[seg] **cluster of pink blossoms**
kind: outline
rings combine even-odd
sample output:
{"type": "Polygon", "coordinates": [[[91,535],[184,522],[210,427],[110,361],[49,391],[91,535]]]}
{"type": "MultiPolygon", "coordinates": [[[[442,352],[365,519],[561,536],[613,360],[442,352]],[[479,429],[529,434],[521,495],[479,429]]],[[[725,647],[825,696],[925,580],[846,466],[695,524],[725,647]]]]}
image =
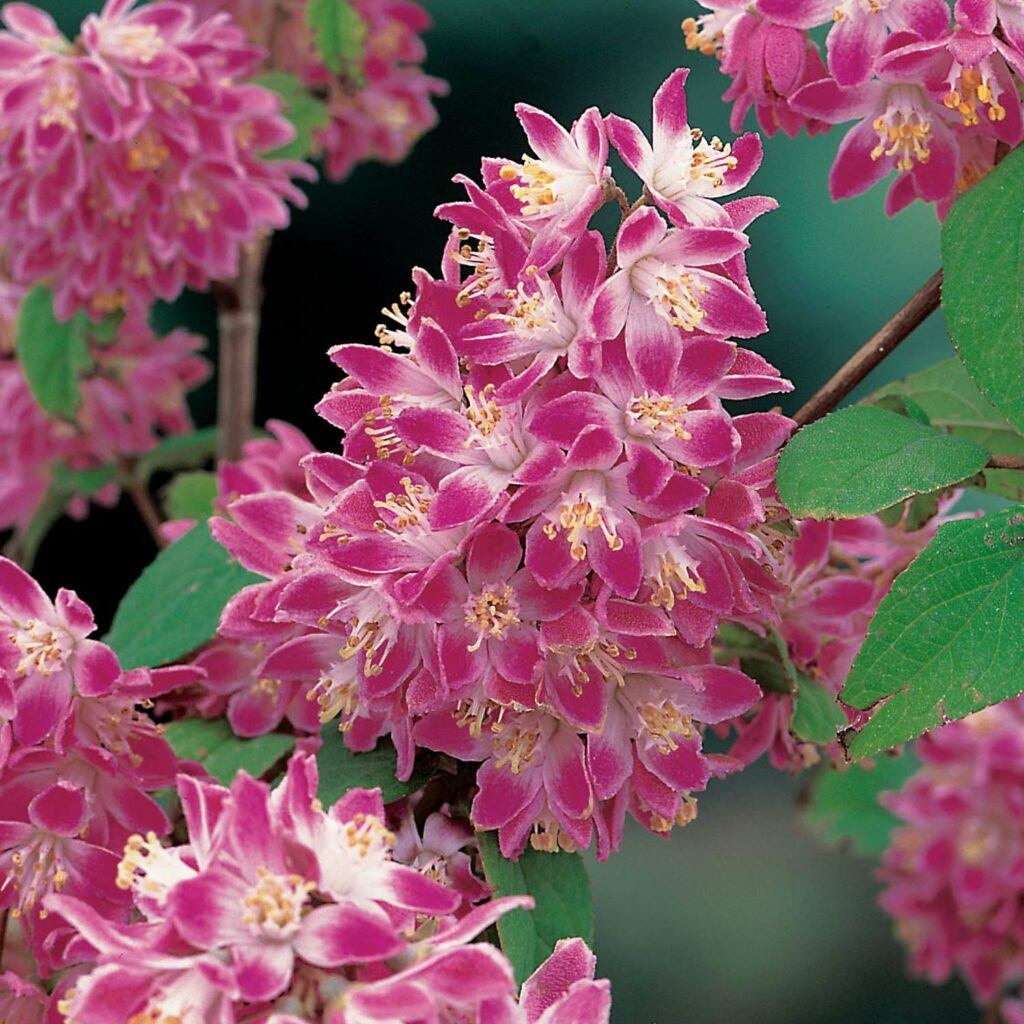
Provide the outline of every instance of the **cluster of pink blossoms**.
{"type": "Polygon", "coordinates": [[[957,0],[952,13],[946,0],[772,0],[758,0],[753,4],[731,0],[700,0],[710,13],[683,23],[688,48],[719,57],[722,71],[733,80],[724,98],[733,102],[733,126],[737,131],[751,106],[768,135],[780,129],[792,137],[804,126],[812,134],[836,124],[857,121],[842,141],[829,179],[833,198],[853,197],[895,172],[885,205],[890,216],[917,199],[932,202],[943,216],[954,198],[993,167],[999,147],[1014,147],[1024,135],[1020,89],[1024,66],[1024,5],[1018,0],[957,0]],[[827,67],[808,30],[831,23],[826,40],[827,67]]]}
{"type": "Polygon", "coordinates": [[[438,123],[432,99],[448,92],[446,83],[424,73],[421,66],[426,52],[420,36],[432,24],[424,8],[407,0],[352,0],[348,10],[356,20],[360,54],[356,63],[336,73],[326,66],[308,26],[308,0],[194,0],[200,12],[228,11],[247,31],[249,38],[267,47],[270,67],[295,74],[311,93],[326,100],[330,123],[315,132],[315,143],[324,156],[327,175],[336,182],[346,178],[358,163],[373,160],[394,164],[404,159],[418,139],[438,123]]]}
{"type": "Polygon", "coordinates": [[[114,921],[125,915],[129,898],[115,885],[120,854],[130,835],[140,832],[163,836],[171,828],[165,813],[149,794],[173,783],[178,764],[174,754],[146,710],[156,695],[195,681],[200,672],[188,667],[123,671],[113,650],[89,637],[96,627],[90,610],[75,593],[62,589],[52,602],[30,576],[8,559],[0,559],[0,900],[0,910],[11,916],[38,971],[44,975],[60,968],[75,932],[64,917],[46,910],[45,897],[58,893],[78,897],[114,921]]]}
{"type": "Polygon", "coordinates": [[[230,279],[236,275],[240,249],[266,230],[284,227],[290,218],[284,199],[301,206],[305,196],[289,179],[313,175],[308,165],[264,158],[293,139],[295,130],[280,114],[280,100],[272,91],[244,81],[260,63],[264,52],[248,43],[241,29],[224,14],[197,22],[189,5],[162,1],[134,9],[136,0],[107,0],[100,14],[87,17],[74,44],[61,35],[50,16],[26,3],[7,3],[0,14],[7,31],[0,32],[0,237],[16,283],[51,283],[59,318],[85,308],[94,318],[122,308],[142,318],[154,299],[174,299],[184,287],[204,288],[210,279],[230,279]]]}
{"type": "Polygon", "coordinates": [[[770,620],[781,585],[773,573],[766,503],[773,496],[774,455],[793,425],[776,412],[731,416],[722,402],[789,390],[773,366],[734,342],[766,330],[745,271],[746,226],[775,203],[762,197],[720,202],[747,183],[760,161],[760,143],[751,135],[730,146],[687,125],[683,71],[676,71],[656,94],[653,143],[632,123],[589,109],[568,132],[538,109],[517,108],[533,154],[518,160],[484,160],[484,187],[460,176],[469,197],[437,211],[454,225],[440,280],[416,271],[416,292],[388,311],[394,326],[379,329],[380,348],[342,344],[331,355],[348,376],[317,407],[323,417],[346,432],[342,453],[306,455],[304,486],[242,494],[213,528],[221,543],[268,582],[244,590],[224,612],[222,636],[266,652],[255,674],[279,715],[294,706],[295,682],[316,702],[321,723],[338,717],[347,745],[364,751],[390,733],[403,779],[410,775],[417,746],[481,764],[471,816],[476,827],[499,830],[502,851],[515,856],[527,842],[548,849],[596,846],[601,857],[619,845],[626,810],[658,834],[693,816],[692,795],[741,762],[702,751],[702,727],[743,714],[762,696],[757,684],[737,669],[715,665],[710,645],[721,619],[770,620]],[[644,182],[656,205],[630,208],[606,166],[609,140],[644,182]],[[625,210],[611,259],[589,220],[601,205],[619,197],[625,210]]]}
{"type": "MultiPolygon", "coordinates": [[[[884,858],[881,874],[887,886],[880,900],[895,921],[898,935],[909,949],[911,970],[939,984],[958,971],[981,1005],[997,1001],[1024,976],[1024,704],[1017,700],[999,704],[928,734],[913,747],[922,765],[899,792],[884,795],[884,803],[902,821],[884,858]]],[[[1016,1024],[1024,1019],[1024,1002],[1012,1000],[1003,1007],[1006,1021],[1016,1024]]]]}
{"type": "Polygon", "coordinates": [[[308,753],[293,756],[284,783],[275,790],[241,772],[229,791],[209,780],[197,765],[180,764],[148,712],[156,696],[195,685],[202,673],[195,666],[122,671],[112,649],[88,637],[95,628],[91,612],[75,594],[62,589],[51,603],[28,573],[0,558],[0,910],[5,915],[5,974],[0,975],[0,1020],[27,1024],[66,1019],[85,1024],[117,1020],[287,1024],[419,1024],[426,1020],[486,1024],[608,1024],[609,983],[594,980],[594,958],[581,939],[564,940],[517,994],[510,964],[494,947],[471,941],[510,909],[531,905],[526,897],[486,901],[490,891],[472,872],[473,831],[438,811],[415,823],[415,802],[394,805],[389,819],[378,791],[352,790],[325,812],[317,799],[316,765],[308,753]],[[175,783],[189,834],[187,845],[162,846],[172,824],[151,794],[175,783]]]}
{"type": "MultiPolygon", "coordinates": [[[[26,528],[61,470],[79,471],[111,466],[152,449],[162,436],[187,433],[193,428],[185,395],[209,376],[209,363],[197,353],[205,346],[205,339],[180,329],[158,339],[147,324],[137,319],[123,319],[113,338],[95,336],[89,339],[90,366],[80,381],[81,399],[72,422],[48,415],[36,401],[14,352],[14,326],[23,289],[0,283],[0,407],[6,411],[0,423],[0,530],[26,528]]],[[[78,519],[86,514],[90,500],[106,505],[116,503],[121,490],[115,478],[90,494],[76,493],[66,477],[60,485],[69,490],[67,511],[78,519]]]]}
{"type": "MultiPolygon", "coordinates": [[[[907,522],[907,511],[896,523],[887,525],[878,515],[837,522],[796,521],[796,536],[780,547],[775,570],[776,578],[784,585],[774,600],[775,618],[767,623],[774,626],[795,669],[838,697],[876,609],[895,578],[931,540],[957,495],[953,493],[939,501],[938,513],[922,526],[907,522]]],[[[823,752],[839,761],[844,757],[837,741],[824,749],[793,734],[794,694],[769,691],[753,710],[716,731],[736,730],[736,738],[729,753],[747,764],[766,752],[776,769],[798,770],[819,761],[823,752]]],[[[863,716],[839,703],[851,726],[859,725],[863,716]]],[[[746,623],[759,632],[758,623],[746,623]]]]}
{"type": "MultiPolygon", "coordinates": [[[[131,902],[130,916],[113,921],[87,900],[67,894],[47,897],[47,908],[74,924],[78,934],[64,958],[74,969],[59,982],[52,998],[61,1015],[80,1024],[101,1024],[108,1021],[179,1021],[183,1024],[418,1024],[425,1021],[477,1024],[608,1024],[610,1005],[609,983],[594,980],[595,959],[581,939],[563,940],[517,994],[510,964],[494,946],[472,940],[509,910],[531,905],[525,897],[492,900],[460,913],[464,895],[443,883],[443,861],[419,870],[394,859],[398,837],[389,829],[378,791],[352,790],[325,811],[317,798],[316,764],[308,754],[294,756],[282,784],[274,790],[241,772],[229,789],[182,774],[177,787],[189,832],[187,845],[164,847],[155,835],[130,837],[116,874],[117,887],[131,902]]],[[[449,842],[464,846],[468,835],[458,832],[449,842]]],[[[42,1021],[42,1014],[27,1012],[26,1022],[42,1021]]]]}

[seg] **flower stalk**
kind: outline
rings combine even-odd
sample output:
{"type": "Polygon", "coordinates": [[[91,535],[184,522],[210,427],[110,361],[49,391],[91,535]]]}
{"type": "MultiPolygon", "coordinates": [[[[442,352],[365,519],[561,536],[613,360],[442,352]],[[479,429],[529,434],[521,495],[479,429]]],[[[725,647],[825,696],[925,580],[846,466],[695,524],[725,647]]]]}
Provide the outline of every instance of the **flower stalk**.
{"type": "Polygon", "coordinates": [[[223,460],[237,460],[241,455],[243,445],[252,432],[254,421],[257,352],[262,300],[262,278],[270,239],[262,238],[244,248],[240,256],[238,276],[234,281],[214,289],[218,312],[219,353],[218,374],[218,457],[223,460]]]}

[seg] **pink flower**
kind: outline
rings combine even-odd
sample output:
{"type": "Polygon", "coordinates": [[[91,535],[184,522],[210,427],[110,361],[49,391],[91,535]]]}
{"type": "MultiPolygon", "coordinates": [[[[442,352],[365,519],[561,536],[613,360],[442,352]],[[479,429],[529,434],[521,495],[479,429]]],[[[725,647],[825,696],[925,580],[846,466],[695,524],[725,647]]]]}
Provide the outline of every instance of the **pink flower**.
{"type": "Polygon", "coordinates": [[[475,848],[475,833],[466,823],[455,819],[442,812],[431,813],[423,823],[422,836],[410,807],[395,834],[394,859],[411,867],[459,893],[464,901],[460,913],[491,895],[490,890],[473,872],[471,855],[466,850],[475,848]]]}
{"type": "Polygon", "coordinates": [[[72,924],[95,957],[63,999],[65,1013],[84,1024],[98,1024],[113,1012],[128,1020],[141,1014],[157,1019],[171,1015],[188,1024],[213,1021],[233,1022],[246,1005],[263,1004],[274,1020],[296,1020],[295,1011],[312,994],[331,1021],[422,1020],[425,1006],[473,1014],[487,1000],[506,1000],[512,993],[512,969],[493,946],[467,944],[506,911],[531,904],[522,898],[491,901],[456,920],[449,916],[460,904],[460,896],[427,874],[392,860],[395,837],[387,828],[379,793],[353,789],[326,813],[315,798],[317,779],[314,759],[300,754],[291,760],[284,782],[275,791],[240,772],[230,789],[182,776],[177,784],[189,831],[189,846],[162,847],[154,836],[130,838],[116,876],[119,888],[134,900],[136,915],[128,923],[98,913],[92,905],[68,895],[50,895],[46,907],[72,924]],[[347,989],[344,1011],[329,1009],[347,989]]]}
{"type": "Polygon", "coordinates": [[[899,792],[885,796],[886,805],[903,823],[894,833],[880,873],[887,886],[881,897],[882,906],[894,918],[898,934],[908,949],[911,969],[937,984],[956,972],[963,976],[979,1003],[987,1005],[1019,980],[1024,961],[1024,948],[1021,943],[1021,893],[1024,886],[1024,837],[1021,830],[1021,780],[1024,769],[1024,748],[1020,701],[1009,701],[934,731],[914,746],[923,765],[899,792]]]}
{"type": "Polygon", "coordinates": [[[729,217],[715,200],[734,193],[746,186],[761,163],[761,146],[759,138],[750,132],[731,144],[724,144],[716,137],[709,141],[699,129],[692,129],[688,124],[684,86],[690,70],[682,68],[672,73],[655,94],[653,147],[634,123],[612,114],[605,121],[610,140],[630,168],[640,177],[660,208],[666,212],[674,224],[696,223],[709,226],[732,227],[729,217]]]}
{"type": "Polygon", "coordinates": [[[1020,74],[1024,68],[1024,55],[991,33],[978,35],[959,29],[942,39],[909,42],[887,53],[879,66],[880,74],[924,82],[932,91],[943,92],[943,104],[960,115],[964,129],[976,128],[1012,147],[1019,142],[1024,131],[1020,98],[1013,77],[1013,70],[1020,74]]]}
{"type": "MultiPolygon", "coordinates": [[[[551,249],[561,253],[574,237],[580,234],[601,202],[605,183],[610,177],[610,169],[606,166],[608,142],[601,116],[595,107],[586,110],[568,132],[548,114],[525,103],[519,103],[515,110],[535,155],[525,154],[521,163],[505,162],[498,173],[501,182],[507,183],[510,196],[518,206],[515,216],[538,230],[533,250],[538,253],[551,249]]],[[[545,257],[535,256],[534,262],[545,263],[545,257]]]]}
{"type": "Polygon", "coordinates": [[[101,13],[87,17],[77,47],[62,37],[48,16],[26,4],[9,4],[3,15],[9,31],[0,34],[0,118],[5,134],[0,200],[4,213],[0,239],[9,251],[13,276],[19,283],[54,282],[57,314],[64,319],[81,307],[95,317],[123,307],[141,315],[154,298],[173,299],[185,285],[203,288],[210,278],[230,278],[236,273],[239,249],[266,228],[280,228],[289,220],[283,197],[301,205],[305,201],[288,177],[310,175],[305,165],[267,161],[262,155],[286,143],[294,132],[280,116],[275,96],[259,86],[234,84],[258,63],[259,53],[245,45],[241,32],[225,17],[194,24],[185,7],[165,2],[136,11],[122,0],[109,0],[101,13]]]}
{"type": "Polygon", "coordinates": [[[116,656],[106,645],[86,638],[96,629],[91,611],[73,592],[61,589],[54,605],[31,577],[10,560],[0,558],[0,660],[13,685],[17,710],[14,723],[15,736],[20,744],[33,744],[51,734],[67,713],[73,687],[86,696],[102,696],[112,691],[121,673],[116,656]]]}
{"type": "Polygon", "coordinates": [[[558,940],[551,956],[524,982],[517,1005],[508,1000],[500,1010],[494,1009],[494,1024],[608,1024],[611,1004],[610,985],[606,980],[594,980],[596,959],[581,938],[558,940]]]}
{"type": "Polygon", "coordinates": [[[754,337],[767,329],[764,315],[754,299],[716,268],[743,252],[750,244],[744,234],[731,228],[685,226],[668,229],[658,212],[645,207],[627,217],[617,235],[618,268],[601,289],[595,314],[607,335],[614,336],[624,328],[629,361],[645,384],[654,388],[671,377],[679,360],[681,331],[686,335],[698,330],[715,336],[754,337]]]}
{"type": "Polygon", "coordinates": [[[752,7],[741,0],[715,0],[704,4],[712,12],[697,19],[687,18],[683,23],[687,49],[721,57],[721,72],[734,80],[722,98],[733,103],[730,125],[734,131],[740,131],[749,108],[754,107],[760,128],[770,137],[780,130],[794,138],[804,126],[811,135],[828,129],[825,124],[798,111],[790,102],[795,92],[803,85],[824,77],[825,69],[816,47],[805,30],[827,19],[821,16],[825,6],[834,9],[834,5],[815,2],[794,4],[785,0],[761,0],[752,7]]]}
{"type": "Polygon", "coordinates": [[[954,191],[958,172],[957,144],[948,109],[933,98],[923,86],[907,80],[907,76],[880,72],[881,77],[851,89],[843,89],[831,79],[824,79],[802,88],[793,101],[799,109],[834,124],[857,118],[860,122],[844,136],[831,171],[829,181],[832,198],[849,198],[867,190],[893,170],[912,178],[915,192],[928,201],[942,201],[954,191]]]}
{"type": "Polygon", "coordinates": [[[841,86],[856,86],[871,76],[876,62],[881,55],[889,32],[910,32],[925,38],[936,38],[945,32],[949,23],[949,9],[944,0],[891,0],[886,4],[873,6],[860,0],[846,0],[835,9],[835,23],[828,36],[827,43],[829,70],[841,86]]]}

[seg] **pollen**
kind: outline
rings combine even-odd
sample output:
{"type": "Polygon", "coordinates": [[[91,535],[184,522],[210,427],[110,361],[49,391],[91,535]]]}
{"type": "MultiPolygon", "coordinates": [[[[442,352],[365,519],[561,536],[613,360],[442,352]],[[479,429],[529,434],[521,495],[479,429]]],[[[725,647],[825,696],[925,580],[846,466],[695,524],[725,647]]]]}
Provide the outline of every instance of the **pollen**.
{"type": "Polygon", "coordinates": [[[465,625],[477,631],[476,641],[468,647],[468,651],[476,652],[487,638],[503,640],[506,630],[520,623],[517,605],[512,587],[507,584],[500,589],[488,589],[475,596],[468,599],[465,606],[465,625]]]}
{"type": "Polygon", "coordinates": [[[129,143],[127,161],[128,168],[132,171],[149,171],[158,170],[168,159],[170,151],[159,134],[151,129],[147,128],[141,132],[129,143]]]}
{"type": "Polygon", "coordinates": [[[519,180],[522,184],[511,186],[512,196],[522,204],[521,214],[526,217],[546,216],[551,213],[550,207],[557,203],[558,197],[555,188],[557,177],[543,162],[524,157],[523,165],[508,164],[501,168],[500,175],[503,181],[511,182],[519,180]]]}
{"type": "Polygon", "coordinates": [[[690,593],[706,593],[706,585],[697,570],[696,564],[682,557],[678,557],[666,549],[657,555],[655,569],[647,578],[652,591],[650,603],[657,607],[662,607],[667,611],[672,611],[677,600],[686,600],[690,593]]]}
{"type": "Polygon", "coordinates": [[[688,407],[681,403],[677,403],[670,397],[646,393],[633,398],[627,408],[627,414],[631,421],[653,435],[668,434],[682,440],[692,440],[692,435],[681,426],[681,419],[688,411],[688,407]]]}
{"type": "Polygon", "coordinates": [[[258,873],[258,883],[243,896],[244,911],[242,921],[255,935],[276,939],[287,938],[296,932],[301,922],[303,908],[315,887],[313,883],[296,874],[285,876],[272,874],[265,868],[259,868],[258,873]]]}
{"type": "Polygon", "coordinates": [[[494,384],[488,384],[478,392],[470,385],[466,385],[464,389],[468,406],[464,413],[465,417],[469,421],[479,434],[486,438],[493,434],[498,427],[502,419],[502,410],[493,397],[495,389],[494,384]]]}
{"type": "Polygon", "coordinates": [[[651,738],[655,740],[658,751],[663,754],[668,754],[678,749],[677,737],[685,739],[692,738],[695,734],[691,716],[683,713],[679,709],[671,700],[666,699],[658,703],[647,704],[638,709],[644,729],[651,738]]]}
{"type": "Polygon", "coordinates": [[[705,31],[703,19],[688,17],[681,24],[686,48],[691,51],[695,50],[706,56],[713,56],[721,60],[722,53],[723,37],[722,32],[709,32],[705,31]]]}
{"type": "Polygon", "coordinates": [[[997,122],[1004,120],[1006,116],[1006,109],[998,101],[998,94],[994,91],[992,82],[977,67],[967,67],[962,70],[948,93],[944,98],[944,103],[947,108],[957,111],[961,116],[964,126],[977,126],[980,122],[978,107],[987,108],[987,116],[990,121],[997,122]]]}
{"type": "Polygon", "coordinates": [[[587,559],[587,548],[584,542],[586,535],[591,531],[599,529],[611,551],[620,551],[623,547],[624,543],[606,519],[606,510],[581,495],[576,501],[563,504],[558,512],[557,521],[546,523],[543,528],[545,535],[552,540],[563,530],[569,543],[572,558],[578,562],[587,559]]]}
{"type": "Polygon", "coordinates": [[[871,151],[871,159],[877,160],[884,156],[895,157],[897,169],[904,172],[912,170],[915,163],[926,163],[930,157],[929,141],[931,125],[927,118],[923,118],[917,110],[905,111],[892,108],[874,120],[873,127],[878,136],[878,143],[871,151]]]}
{"type": "Polygon", "coordinates": [[[503,726],[498,733],[499,739],[495,742],[496,767],[500,768],[508,765],[513,774],[518,775],[530,764],[536,752],[540,739],[540,733],[536,729],[524,728],[517,724],[510,728],[503,726]]]}

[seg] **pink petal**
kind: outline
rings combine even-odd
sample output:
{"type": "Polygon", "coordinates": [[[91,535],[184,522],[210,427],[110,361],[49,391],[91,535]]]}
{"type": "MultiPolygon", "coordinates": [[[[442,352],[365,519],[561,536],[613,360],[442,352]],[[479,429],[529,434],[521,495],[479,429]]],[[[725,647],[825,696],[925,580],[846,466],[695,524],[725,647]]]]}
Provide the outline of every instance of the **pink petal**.
{"type": "Polygon", "coordinates": [[[296,951],[301,958],[315,966],[327,968],[382,960],[399,954],[407,947],[383,911],[347,905],[331,905],[316,908],[304,919],[301,930],[295,940],[296,951]]]}

